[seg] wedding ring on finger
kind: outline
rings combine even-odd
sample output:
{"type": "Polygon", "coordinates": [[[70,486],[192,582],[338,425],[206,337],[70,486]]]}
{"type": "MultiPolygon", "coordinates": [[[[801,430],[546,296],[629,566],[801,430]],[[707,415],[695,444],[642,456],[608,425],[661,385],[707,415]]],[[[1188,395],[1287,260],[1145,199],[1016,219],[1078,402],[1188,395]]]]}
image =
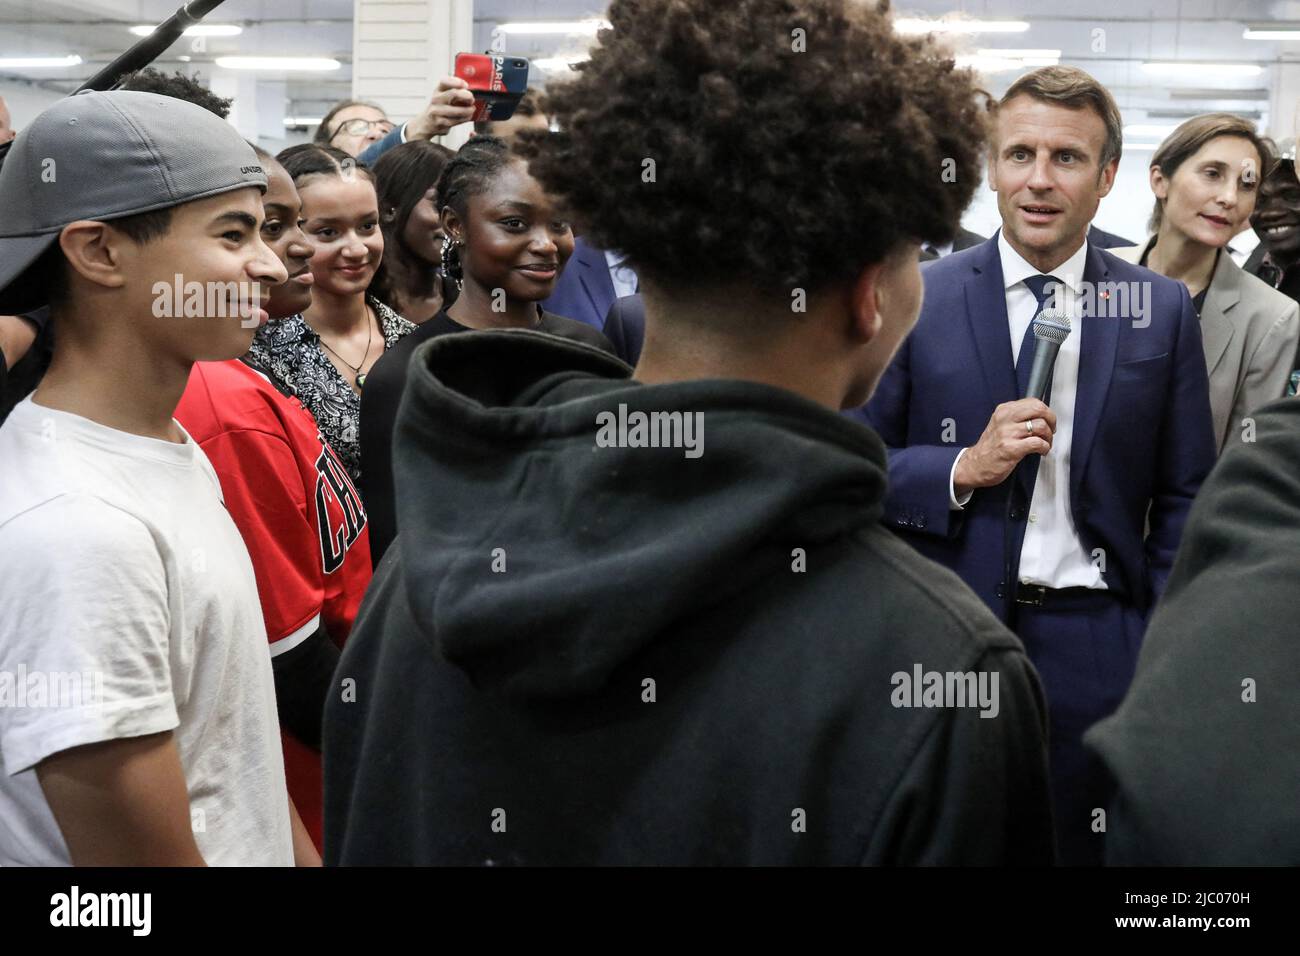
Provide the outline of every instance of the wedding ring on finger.
{"type": "Polygon", "coordinates": [[[1029,420],[1025,422],[1025,423],[1028,434],[1033,434],[1034,430],[1033,420],[1029,420]]]}

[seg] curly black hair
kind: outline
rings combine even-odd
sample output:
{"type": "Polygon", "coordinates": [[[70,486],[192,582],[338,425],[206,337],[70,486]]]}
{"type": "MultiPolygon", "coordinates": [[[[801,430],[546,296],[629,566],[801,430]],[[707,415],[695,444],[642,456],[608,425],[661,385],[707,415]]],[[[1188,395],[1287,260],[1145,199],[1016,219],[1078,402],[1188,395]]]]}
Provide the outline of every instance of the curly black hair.
{"type": "Polygon", "coordinates": [[[613,0],[606,15],[610,23],[572,80],[548,86],[549,105],[561,132],[526,131],[515,148],[529,159],[532,174],[566,207],[596,245],[624,252],[640,272],[658,284],[705,288],[743,282],[763,290],[816,289],[847,279],[896,252],[905,241],[949,242],[981,178],[988,106],[970,70],[960,70],[932,38],[896,34],[887,5],[840,0],[613,0]]]}
{"type": "Polygon", "coordinates": [[[204,108],[223,119],[227,119],[234,100],[216,95],[200,83],[197,76],[189,77],[179,71],[169,75],[152,68],[147,67],[129,74],[121,80],[117,88],[122,90],[154,93],[188,101],[204,108]]]}

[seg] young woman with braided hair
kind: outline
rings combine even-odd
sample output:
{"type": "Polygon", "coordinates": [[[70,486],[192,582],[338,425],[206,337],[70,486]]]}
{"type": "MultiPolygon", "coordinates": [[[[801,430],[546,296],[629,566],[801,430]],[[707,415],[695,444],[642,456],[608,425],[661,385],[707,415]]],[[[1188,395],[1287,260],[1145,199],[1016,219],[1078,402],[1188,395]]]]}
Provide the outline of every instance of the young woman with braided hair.
{"type": "Polygon", "coordinates": [[[371,554],[376,565],[397,532],[391,458],[394,425],[412,353],[423,342],[445,334],[484,329],[528,329],[576,340],[614,354],[613,345],[599,332],[582,322],[545,312],[538,304],[552,294],[558,276],[574,250],[574,236],[568,223],[560,215],[553,200],[529,174],[526,161],[512,153],[504,140],[489,136],[474,136],[444,167],[434,190],[440,205],[444,235],[443,271],[459,287],[459,296],[411,335],[394,345],[370,373],[361,403],[361,463],[366,476],[365,495],[371,526],[371,554]]]}

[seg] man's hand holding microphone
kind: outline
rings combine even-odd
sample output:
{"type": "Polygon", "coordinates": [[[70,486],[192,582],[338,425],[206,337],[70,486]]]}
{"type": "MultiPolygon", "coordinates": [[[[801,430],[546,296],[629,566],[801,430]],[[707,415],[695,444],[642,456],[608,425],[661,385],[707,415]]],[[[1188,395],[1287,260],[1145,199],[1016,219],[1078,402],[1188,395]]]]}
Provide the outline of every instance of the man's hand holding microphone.
{"type": "Polygon", "coordinates": [[[957,464],[953,477],[954,494],[960,499],[975,489],[998,485],[1007,478],[1022,459],[1033,453],[1044,455],[1050,451],[1057,421],[1055,413],[1038,398],[1024,398],[997,406],[986,427],[976,444],[967,448],[957,464]]]}
{"type": "Polygon", "coordinates": [[[1071,332],[1072,324],[1067,313],[1054,304],[1045,308],[1031,321],[1034,349],[1024,398],[998,405],[978,441],[963,452],[956,463],[952,476],[953,494],[962,503],[974,489],[998,485],[1008,477],[1022,459],[1031,454],[1045,455],[1050,451],[1057,423],[1056,415],[1044,401],[1049,395],[1055,362],[1060,348],[1071,332]]]}

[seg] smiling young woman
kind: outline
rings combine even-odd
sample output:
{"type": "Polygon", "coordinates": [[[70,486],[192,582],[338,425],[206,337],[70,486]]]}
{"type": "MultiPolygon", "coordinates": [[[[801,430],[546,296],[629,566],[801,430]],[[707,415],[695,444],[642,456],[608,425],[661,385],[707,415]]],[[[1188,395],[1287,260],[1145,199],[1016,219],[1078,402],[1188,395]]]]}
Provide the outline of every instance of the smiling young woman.
{"type": "Polygon", "coordinates": [[[1300,305],[1243,270],[1223,251],[1231,239],[1251,223],[1261,184],[1275,165],[1272,153],[1251,122],[1227,113],[1210,113],[1185,121],[1160,145],[1150,162],[1150,184],[1156,199],[1150,223],[1153,234],[1144,245],[1110,251],[1185,284],[1200,320],[1219,452],[1249,433],[1244,420],[1259,406],[1283,395],[1293,368],[1300,335],[1300,305]]]}
{"type": "Polygon", "coordinates": [[[550,196],[529,173],[526,162],[511,152],[504,140],[489,136],[475,136],[445,165],[434,189],[440,208],[444,236],[443,272],[460,287],[459,295],[378,361],[368,381],[361,407],[361,469],[367,474],[365,494],[371,529],[371,553],[376,566],[397,531],[392,471],[392,445],[394,425],[413,350],[424,341],[445,334],[487,329],[530,329],[578,341],[614,354],[613,344],[588,324],[543,311],[539,303],[552,294],[559,276],[574,249],[574,234],[550,196]]]}
{"type": "Polygon", "coordinates": [[[417,328],[368,291],[384,252],[384,239],[379,224],[379,206],[372,171],[339,149],[305,143],[286,150],[277,157],[292,178],[302,202],[303,231],[314,252],[310,259],[312,290],[310,304],[302,313],[271,322],[256,335],[248,361],[297,397],[311,413],[357,485],[361,480],[359,440],[360,392],[372,367],[388,348],[417,328]]]}

